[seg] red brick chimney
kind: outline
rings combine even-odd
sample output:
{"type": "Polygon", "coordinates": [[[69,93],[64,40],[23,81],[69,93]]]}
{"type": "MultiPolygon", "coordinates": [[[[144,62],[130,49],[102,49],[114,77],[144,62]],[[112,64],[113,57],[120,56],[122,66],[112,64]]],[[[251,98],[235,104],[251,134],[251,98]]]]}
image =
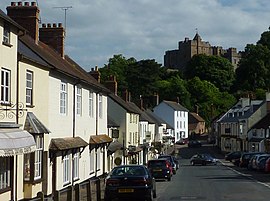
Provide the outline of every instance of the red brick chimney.
{"type": "Polygon", "coordinates": [[[104,85],[105,85],[105,87],[109,89],[111,91],[116,95],[117,95],[117,85],[116,76],[111,75],[109,78],[110,79],[106,81],[104,85]]]}
{"type": "Polygon", "coordinates": [[[24,2],[24,6],[22,2],[15,3],[17,2],[11,2],[11,6],[8,6],[7,9],[7,15],[15,21],[20,25],[26,29],[29,33],[28,33],[37,43],[38,39],[38,32],[39,14],[40,10],[38,8],[36,4],[36,2],[31,2],[31,4],[28,2],[24,2]]]}
{"type": "Polygon", "coordinates": [[[58,25],[55,23],[51,24],[42,24],[42,26],[39,30],[39,40],[57,51],[61,56],[62,57],[64,57],[64,45],[65,31],[62,25],[62,23],[58,23],[58,25]]]}
{"type": "Polygon", "coordinates": [[[94,70],[94,68],[91,68],[91,71],[88,73],[92,76],[100,83],[100,77],[101,75],[98,69],[98,66],[96,66],[94,70]]]}

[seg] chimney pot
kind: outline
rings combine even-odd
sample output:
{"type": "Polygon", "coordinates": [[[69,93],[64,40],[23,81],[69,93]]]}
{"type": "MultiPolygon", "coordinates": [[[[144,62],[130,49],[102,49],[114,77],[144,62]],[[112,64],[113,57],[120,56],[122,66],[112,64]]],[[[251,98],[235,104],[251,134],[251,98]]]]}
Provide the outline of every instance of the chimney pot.
{"type": "Polygon", "coordinates": [[[51,28],[51,24],[49,22],[47,25],[47,28],[51,28]]]}
{"type": "Polygon", "coordinates": [[[46,24],[44,22],[42,25],[42,28],[46,28],[46,24]]]}
{"type": "Polygon", "coordinates": [[[16,2],[11,2],[11,6],[16,6],[16,2]]]}
{"type": "Polygon", "coordinates": [[[53,27],[56,28],[57,27],[56,23],[53,23],[53,27]]]}
{"type": "Polygon", "coordinates": [[[22,6],[22,2],[18,2],[18,6],[22,6]]]}
{"type": "Polygon", "coordinates": [[[58,23],[58,27],[61,28],[62,28],[62,23],[58,23]]]}
{"type": "Polygon", "coordinates": [[[91,68],[91,71],[94,71],[94,68],[91,68]]]}
{"type": "Polygon", "coordinates": [[[31,6],[36,6],[36,2],[31,2],[31,6]]]}
{"type": "Polygon", "coordinates": [[[29,2],[25,2],[24,4],[25,6],[29,6],[29,2]]]}

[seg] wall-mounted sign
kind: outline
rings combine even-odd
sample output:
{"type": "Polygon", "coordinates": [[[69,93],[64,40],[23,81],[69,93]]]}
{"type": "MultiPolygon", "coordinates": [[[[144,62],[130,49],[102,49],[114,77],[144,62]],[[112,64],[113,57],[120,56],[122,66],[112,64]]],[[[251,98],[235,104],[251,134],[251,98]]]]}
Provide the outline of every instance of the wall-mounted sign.
{"type": "Polygon", "coordinates": [[[119,130],[115,129],[113,129],[112,132],[112,138],[119,138],[119,130]]]}

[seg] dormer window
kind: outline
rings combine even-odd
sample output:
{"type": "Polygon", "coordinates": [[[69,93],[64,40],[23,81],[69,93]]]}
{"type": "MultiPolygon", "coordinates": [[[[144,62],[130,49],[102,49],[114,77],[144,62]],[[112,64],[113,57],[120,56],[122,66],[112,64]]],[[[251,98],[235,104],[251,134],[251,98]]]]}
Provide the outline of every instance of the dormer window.
{"type": "Polygon", "coordinates": [[[10,44],[10,26],[7,24],[5,24],[4,27],[3,42],[5,44],[10,44]]]}

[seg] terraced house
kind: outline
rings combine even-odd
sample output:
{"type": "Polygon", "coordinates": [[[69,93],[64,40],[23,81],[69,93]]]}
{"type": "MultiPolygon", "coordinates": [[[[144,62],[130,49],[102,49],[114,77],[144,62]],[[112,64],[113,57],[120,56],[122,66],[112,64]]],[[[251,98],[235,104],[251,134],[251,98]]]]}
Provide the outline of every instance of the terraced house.
{"type": "Polygon", "coordinates": [[[34,2],[17,3],[13,2],[7,8],[7,15],[1,11],[0,32],[2,40],[0,48],[1,82],[1,120],[0,143],[7,146],[1,146],[1,183],[0,200],[27,200],[39,197],[51,200],[83,200],[92,196],[90,190],[91,182],[104,175],[108,172],[107,147],[112,140],[107,134],[107,96],[109,91],[69,57],[64,54],[64,41],[65,31],[61,24],[44,24],[39,29],[39,9],[34,2]],[[15,137],[19,139],[14,141],[8,140],[15,137]]]}

